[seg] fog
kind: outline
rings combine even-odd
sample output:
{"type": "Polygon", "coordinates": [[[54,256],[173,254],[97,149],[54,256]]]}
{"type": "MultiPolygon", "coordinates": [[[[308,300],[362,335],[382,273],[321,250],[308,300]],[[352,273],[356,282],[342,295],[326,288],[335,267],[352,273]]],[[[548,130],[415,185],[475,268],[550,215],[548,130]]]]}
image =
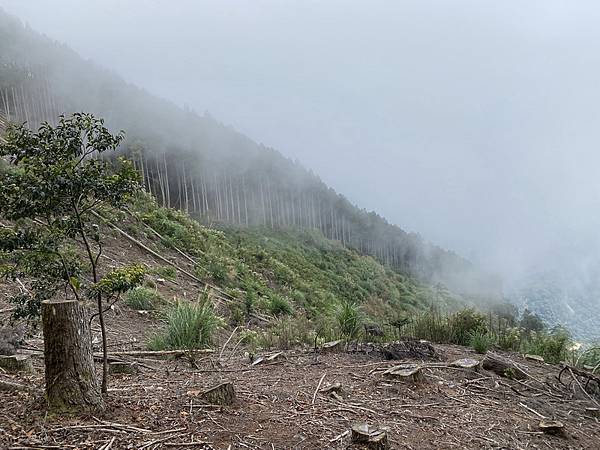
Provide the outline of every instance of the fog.
{"type": "Polygon", "coordinates": [[[600,136],[600,4],[593,1],[332,1],[261,1],[55,0],[49,1],[0,0],[0,6],[40,31],[155,94],[211,115],[316,171],[322,179],[359,206],[379,212],[388,220],[513,279],[528,270],[560,267],[595,254],[599,245],[600,155],[597,146],[600,136]]]}

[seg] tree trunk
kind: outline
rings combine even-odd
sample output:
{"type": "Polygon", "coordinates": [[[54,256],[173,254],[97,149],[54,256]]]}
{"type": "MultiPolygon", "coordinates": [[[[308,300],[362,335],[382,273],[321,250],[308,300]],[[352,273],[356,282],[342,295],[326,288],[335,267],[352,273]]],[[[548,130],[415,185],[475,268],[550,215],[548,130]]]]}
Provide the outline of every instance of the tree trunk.
{"type": "Polygon", "coordinates": [[[75,300],[64,300],[58,302],[46,301],[42,302],[42,318],[44,338],[46,392],[49,408],[60,410],[103,409],[104,405],[95,371],[89,323],[83,306],[75,300]]]}

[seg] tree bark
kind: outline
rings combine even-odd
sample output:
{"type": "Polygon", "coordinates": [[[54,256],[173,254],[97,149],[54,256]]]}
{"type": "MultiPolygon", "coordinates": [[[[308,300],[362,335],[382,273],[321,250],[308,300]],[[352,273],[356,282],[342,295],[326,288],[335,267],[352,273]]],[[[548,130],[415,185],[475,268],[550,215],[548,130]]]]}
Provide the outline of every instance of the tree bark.
{"type": "Polygon", "coordinates": [[[42,318],[44,338],[46,392],[49,408],[62,411],[77,410],[103,409],[104,405],[94,366],[89,323],[84,307],[78,302],[74,300],[65,300],[57,302],[47,301],[42,302],[42,318]]]}

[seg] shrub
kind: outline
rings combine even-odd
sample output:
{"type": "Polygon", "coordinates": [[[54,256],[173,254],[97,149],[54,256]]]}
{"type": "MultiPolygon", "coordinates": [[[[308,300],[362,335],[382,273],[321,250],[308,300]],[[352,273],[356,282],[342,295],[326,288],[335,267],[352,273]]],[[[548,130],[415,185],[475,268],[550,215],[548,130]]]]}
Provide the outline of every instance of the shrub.
{"type": "Polygon", "coordinates": [[[195,349],[206,348],[212,343],[215,332],[222,323],[221,319],[216,316],[212,304],[207,295],[197,303],[193,303],[186,301],[178,301],[165,312],[166,327],[149,341],[149,348],[153,350],[184,349],[195,349]]]}
{"type": "Polygon", "coordinates": [[[465,345],[469,344],[471,333],[482,332],[486,330],[486,317],[480,313],[471,308],[467,308],[453,314],[448,318],[448,322],[450,337],[449,341],[454,344],[465,345]]]}
{"type": "Polygon", "coordinates": [[[497,343],[500,348],[504,350],[509,350],[516,351],[520,348],[522,340],[522,333],[520,329],[516,327],[511,328],[506,328],[501,330],[498,334],[497,339],[497,343]]]}
{"type": "Polygon", "coordinates": [[[558,363],[567,359],[572,342],[568,331],[561,327],[556,327],[549,332],[545,331],[532,331],[527,339],[523,344],[522,350],[527,353],[538,355],[543,357],[546,362],[554,364],[558,363]]]}
{"type": "Polygon", "coordinates": [[[276,316],[284,315],[288,315],[292,314],[293,310],[292,306],[287,298],[278,294],[273,293],[269,297],[267,305],[268,311],[272,314],[276,316]]]}
{"type": "Polygon", "coordinates": [[[145,287],[137,287],[127,292],[125,299],[126,304],[130,307],[137,310],[155,310],[164,300],[163,298],[156,290],[145,287]]]}
{"type": "Polygon", "coordinates": [[[485,354],[493,344],[495,340],[493,336],[486,331],[477,330],[469,333],[469,345],[478,353],[485,354]]]}
{"type": "Polygon", "coordinates": [[[360,312],[357,303],[346,301],[341,304],[336,312],[336,319],[341,335],[350,340],[355,339],[360,331],[362,320],[360,312]]]}

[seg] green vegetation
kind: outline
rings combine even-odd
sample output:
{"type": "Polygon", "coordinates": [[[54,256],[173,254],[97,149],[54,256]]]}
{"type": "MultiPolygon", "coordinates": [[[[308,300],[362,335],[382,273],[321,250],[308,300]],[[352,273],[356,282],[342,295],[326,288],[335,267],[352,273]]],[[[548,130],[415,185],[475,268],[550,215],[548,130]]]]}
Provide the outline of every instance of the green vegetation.
{"type": "Polygon", "coordinates": [[[103,314],[107,303],[117,301],[121,295],[141,283],[144,275],[143,268],[137,266],[115,269],[100,277],[99,270],[103,246],[104,228],[98,225],[97,211],[111,211],[123,207],[140,188],[138,174],[131,163],[123,159],[112,161],[105,155],[115,152],[123,138],[123,134],[112,135],[104,125],[103,120],[86,113],[77,113],[68,118],[61,117],[56,127],[44,122],[36,132],[22,125],[10,126],[0,144],[0,158],[6,158],[10,166],[4,170],[0,182],[0,218],[10,221],[11,227],[3,228],[0,237],[0,275],[14,280],[20,278],[33,280],[27,292],[17,294],[11,299],[17,306],[16,315],[35,318],[39,315],[41,302],[58,295],[78,300],[88,299],[95,302],[101,331],[104,357],[103,366],[102,392],[107,393],[107,341],[103,314]]]}
{"type": "Polygon", "coordinates": [[[305,316],[315,331],[325,321],[340,334],[355,336],[360,332],[361,323],[356,322],[357,331],[351,331],[334,317],[339,314],[337,304],[347,308],[351,305],[370,322],[385,325],[390,318],[402,313],[412,315],[432,303],[441,307],[456,308],[462,300],[439,286],[433,287],[418,282],[415,278],[401,274],[383,266],[373,258],[343,247],[340,243],[326,239],[319,231],[275,231],[263,229],[213,229],[203,226],[184,213],[171,209],[159,207],[153,199],[145,195],[137,199],[132,209],[141,220],[163,236],[162,245],[183,249],[197,260],[196,275],[219,286],[236,300],[229,305],[230,313],[228,320],[233,324],[242,324],[255,313],[277,316],[305,316]]]}
{"type": "Polygon", "coordinates": [[[357,305],[350,301],[344,301],[338,308],[336,312],[336,320],[341,336],[348,340],[353,340],[357,338],[361,328],[362,320],[360,311],[357,305]]]}
{"type": "Polygon", "coordinates": [[[149,274],[155,275],[161,278],[172,281],[177,278],[177,271],[174,267],[170,266],[160,266],[156,267],[149,271],[149,274]]]}
{"type": "Polygon", "coordinates": [[[209,298],[205,296],[194,303],[183,300],[178,301],[164,312],[165,327],[150,339],[148,346],[151,350],[164,350],[181,349],[190,350],[206,348],[212,344],[215,332],[221,326],[222,322],[220,318],[216,316],[213,306],[209,298]]]}
{"type": "Polygon", "coordinates": [[[472,331],[469,335],[469,344],[476,352],[481,354],[485,354],[494,343],[495,340],[493,336],[486,331],[478,330],[472,331]]]}
{"type": "Polygon", "coordinates": [[[164,301],[164,299],[159,292],[154,289],[147,288],[147,287],[140,286],[129,291],[125,296],[125,301],[127,305],[133,309],[140,310],[156,310],[164,301]]]}

